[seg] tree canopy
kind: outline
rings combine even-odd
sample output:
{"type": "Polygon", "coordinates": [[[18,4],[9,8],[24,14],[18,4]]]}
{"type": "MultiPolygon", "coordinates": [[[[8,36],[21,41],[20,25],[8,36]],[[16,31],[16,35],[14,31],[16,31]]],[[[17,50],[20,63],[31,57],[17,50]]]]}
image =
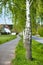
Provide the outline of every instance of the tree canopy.
{"type": "MultiPolygon", "coordinates": [[[[0,0],[0,14],[1,14],[4,7],[5,11],[6,14],[6,11],[8,15],[8,12],[11,12],[10,16],[11,14],[12,16],[12,20],[14,24],[13,28],[18,32],[20,32],[25,28],[26,18],[26,0],[0,0]]],[[[31,17],[32,27],[36,28],[36,25],[35,27],[36,23],[36,17],[39,16],[42,18],[43,18],[43,0],[33,0],[33,2],[30,8],[30,15],[31,17]]],[[[29,1],[31,2],[32,0],[29,1]]]]}

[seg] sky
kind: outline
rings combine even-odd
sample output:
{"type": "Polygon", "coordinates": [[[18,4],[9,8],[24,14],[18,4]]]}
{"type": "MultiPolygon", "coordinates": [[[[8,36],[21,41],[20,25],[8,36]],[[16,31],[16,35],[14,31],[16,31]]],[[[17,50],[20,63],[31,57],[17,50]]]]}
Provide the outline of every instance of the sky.
{"type": "Polygon", "coordinates": [[[0,24],[13,24],[12,21],[13,20],[9,17],[11,16],[10,11],[7,15],[3,14],[6,12],[3,11],[5,11],[3,7],[2,13],[0,19],[0,24]]]}

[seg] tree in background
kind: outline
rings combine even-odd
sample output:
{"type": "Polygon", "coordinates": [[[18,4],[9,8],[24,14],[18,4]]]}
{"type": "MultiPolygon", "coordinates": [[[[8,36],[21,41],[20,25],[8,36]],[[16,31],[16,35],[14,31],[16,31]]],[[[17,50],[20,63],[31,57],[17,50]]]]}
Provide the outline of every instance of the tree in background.
{"type": "Polygon", "coordinates": [[[33,0],[33,2],[30,8],[30,18],[32,26],[32,34],[35,35],[36,33],[37,26],[36,23],[36,0],[33,0]]]}
{"type": "Polygon", "coordinates": [[[6,10],[7,7],[7,13],[10,12],[8,10],[10,10],[12,14],[12,20],[14,24],[13,29],[17,31],[15,32],[19,32],[23,31],[23,30],[25,26],[26,16],[25,12],[26,14],[25,8],[26,10],[25,4],[25,0],[21,1],[23,0],[5,0],[7,1],[3,0],[4,1],[0,0],[0,13],[2,13],[3,6],[6,10]],[[7,6],[6,7],[6,5],[7,5],[7,6]]]}
{"type": "Polygon", "coordinates": [[[37,3],[36,12],[36,18],[37,22],[36,20],[37,24],[37,31],[39,35],[40,35],[40,34],[43,34],[40,32],[41,33],[39,34],[39,31],[41,31],[43,31],[41,28],[41,25],[43,29],[43,0],[39,0],[35,3],[37,3]],[[40,27],[40,30],[39,29],[40,27]]]}

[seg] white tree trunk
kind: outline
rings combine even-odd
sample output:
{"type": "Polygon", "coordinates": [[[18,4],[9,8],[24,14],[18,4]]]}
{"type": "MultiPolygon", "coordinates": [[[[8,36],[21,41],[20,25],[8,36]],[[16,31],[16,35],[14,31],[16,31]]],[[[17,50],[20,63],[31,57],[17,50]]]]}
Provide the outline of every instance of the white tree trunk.
{"type": "Polygon", "coordinates": [[[31,60],[32,59],[31,48],[31,39],[32,41],[31,32],[31,28],[30,15],[30,7],[29,0],[26,0],[26,24],[25,31],[23,31],[23,40],[24,38],[23,42],[24,40],[24,45],[26,49],[26,58],[31,60]]]}

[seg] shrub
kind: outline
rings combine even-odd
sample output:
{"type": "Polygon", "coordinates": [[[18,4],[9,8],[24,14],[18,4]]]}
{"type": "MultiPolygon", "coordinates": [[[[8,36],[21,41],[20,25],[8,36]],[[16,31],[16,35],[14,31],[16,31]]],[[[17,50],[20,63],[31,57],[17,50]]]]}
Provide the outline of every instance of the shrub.
{"type": "Polygon", "coordinates": [[[43,27],[39,27],[38,29],[38,33],[42,38],[43,36],[43,27]]]}

